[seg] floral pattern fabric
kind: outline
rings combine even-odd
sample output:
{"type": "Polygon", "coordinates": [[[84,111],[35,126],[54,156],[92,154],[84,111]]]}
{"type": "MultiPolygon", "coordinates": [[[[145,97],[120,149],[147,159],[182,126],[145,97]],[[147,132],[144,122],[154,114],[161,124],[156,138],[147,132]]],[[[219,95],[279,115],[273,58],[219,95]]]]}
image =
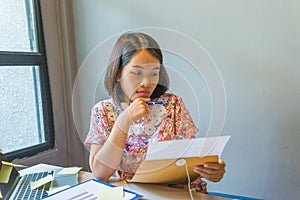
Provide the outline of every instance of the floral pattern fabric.
{"type": "MultiPolygon", "coordinates": [[[[145,158],[149,142],[152,141],[161,141],[194,138],[198,130],[187,110],[181,98],[173,94],[165,94],[154,101],[163,101],[164,105],[150,105],[150,115],[132,123],[129,128],[126,144],[123,150],[123,154],[120,165],[118,169],[121,178],[128,179],[132,178],[139,165],[145,158]]],[[[88,147],[92,144],[104,144],[108,137],[117,118],[123,110],[121,106],[119,106],[112,98],[98,103],[92,108],[90,127],[85,143],[88,147]]],[[[206,183],[199,178],[190,184],[194,190],[206,193],[206,183]]],[[[172,184],[168,184],[168,186],[179,188],[185,188],[185,185],[172,184]]]]}

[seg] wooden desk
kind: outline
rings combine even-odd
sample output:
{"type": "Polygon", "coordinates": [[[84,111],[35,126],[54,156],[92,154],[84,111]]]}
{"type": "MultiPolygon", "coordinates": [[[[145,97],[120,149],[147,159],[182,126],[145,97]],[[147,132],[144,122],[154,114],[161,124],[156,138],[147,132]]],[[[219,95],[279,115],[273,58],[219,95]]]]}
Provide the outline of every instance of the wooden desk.
{"type": "MultiPolygon", "coordinates": [[[[178,199],[179,200],[186,199],[190,199],[190,195],[188,191],[177,189],[166,187],[151,184],[133,183],[127,183],[124,181],[119,182],[115,182],[115,180],[112,180],[112,184],[116,185],[123,186],[123,187],[136,192],[145,196],[141,199],[148,200],[165,200],[170,199],[174,200],[178,199]]],[[[196,192],[193,192],[193,197],[195,200],[199,199],[204,200],[230,200],[227,198],[219,197],[200,193],[196,192]]],[[[94,178],[91,172],[81,172],[83,171],[79,172],[79,182],[83,182],[94,178]]]]}
{"type": "MultiPolygon", "coordinates": [[[[187,199],[187,200],[191,199],[188,191],[177,189],[166,187],[151,184],[131,183],[126,183],[125,181],[113,180],[112,178],[111,183],[115,185],[123,186],[123,187],[136,192],[144,196],[142,199],[145,200],[178,200],[187,199]]],[[[58,168],[57,166],[43,164],[39,164],[34,166],[21,170],[21,174],[32,173],[40,171],[45,171],[54,170],[58,168]]],[[[227,198],[219,197],[211,195],[204,194],[196,192],[192,192],[194,200],[230,200],[227,198]]],[[[94,178],[92,174],[93,173],[80,171],[78,178],[79,183],[89,180],[94,178]]]]}

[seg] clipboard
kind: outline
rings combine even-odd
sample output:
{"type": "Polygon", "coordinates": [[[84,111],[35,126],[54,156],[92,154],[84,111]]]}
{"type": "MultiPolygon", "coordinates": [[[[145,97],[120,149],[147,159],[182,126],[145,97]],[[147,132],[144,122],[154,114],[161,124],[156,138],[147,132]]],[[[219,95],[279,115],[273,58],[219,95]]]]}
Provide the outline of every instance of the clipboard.
{"type": "Polygon", "coordinates": [[[215,137],[200,138],[177,140],[153,142],[149,144],[146,159],[142,161],[134,176],[126,182],[153,183],[168,183],[172,184],[181,183],[186,183],[189,175],[191,181],[196,179],[199,175],[193,171],[194,165],[202,165],[208,162],[218,162],[220,156],[225,146],[230,138],[230,136],[221,136],[215,137]]]}

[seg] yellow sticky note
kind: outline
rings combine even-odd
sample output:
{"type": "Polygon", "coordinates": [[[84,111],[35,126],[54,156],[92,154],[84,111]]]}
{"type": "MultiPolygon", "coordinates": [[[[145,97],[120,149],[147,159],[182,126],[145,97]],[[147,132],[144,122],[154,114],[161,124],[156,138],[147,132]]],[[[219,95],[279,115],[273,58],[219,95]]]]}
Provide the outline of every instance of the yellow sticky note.
{"type": "Polygon", "coordinates": [[[35,189],[49,182],[54,180],[54,177],[51,175],[49,175],[45,177],[38,180],[34,182],[30,182],[30,184],[31,190],[35,189]]]}
{"type": "Polygon", "coordinates": [[[113,188],[109,188],[101,189],[98,194],[98,198],[96,199],[101,200],[105,200],[109,199],[118,200],[123,200],[123,187],[111,187],[113,188]]]}
{"type": "Polygon", "coordinates": [[[27,166],[16,164],[8,162],[2,161],[2,164],[5,165],[13,167],[27,167],[27,166]]]}
{"type": "Polygon", "coordinates": [[[12,166],[3,164],[1,167],[0,174],[0,183],[5,183],[5,184],[9,182],[10,177],[12,170],[13,167],[12,166]]]}
{"type": "Polygon", "coordinates": [[[0,153],[4,152],[3,151],[0,147],[0,153]]]}
{"type": "Polygon", "coordinates": [[[1,190],[0,191],[0,197],[2,200],[3,196],[1,190]]]}
{"type": "Polygon", "coordinates": [[[50,195],[58,192],[68,188],[71,186],[67,185],[64,185],[66,186],[57,187],[50,189],[52,190],[47,191],[48,195],[50,195]]]}
{"type": "Polygon", "coordinates": [[[58,174],[75,174],[79,172],[82,168],[83,167],[67,167],[69,168],[63,168],[60,172],[59,170],[58,174]]]}

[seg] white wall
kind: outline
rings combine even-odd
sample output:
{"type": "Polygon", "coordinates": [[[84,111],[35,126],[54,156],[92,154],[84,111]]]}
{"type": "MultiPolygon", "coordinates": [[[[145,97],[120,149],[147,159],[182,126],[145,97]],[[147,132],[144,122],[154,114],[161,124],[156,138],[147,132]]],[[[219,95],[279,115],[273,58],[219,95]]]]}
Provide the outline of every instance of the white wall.
{"type": "MultiPolygon", "coordinates": [[[[218,1],[214,0],[191,1],[167,0],[163,1],[155,0],[149,1],[131,0],[133,1],[113,0],[108,1],[92,0],[87,1],[79,0],[73,0],[74,16],[78,63],[82,63],[89,54],[97,45],[113,35],[130,29],[146,27],[161,27],[175,30],[185,34],[194,39],[206,49],[218,67],[224,83],[227,98],[226,117],[222,135],[232,135],[231,139],[223,154],[223,158],[227,163],[227,173],[222,182],[216,184],[208,183],[209,190],[213,191],[258,197],[266,199],[297,199],[300,195],[299,189],[300,185],[300,92],[299,88],[300,62],[300,13],[300,2],[292,0],[281,1],[277,0],[268,1],[253,0],[249,1],[235,0],[218,1]]],[[[83,132],[88,131],[90,111],[93,102],[89,101],[82,95],[81,100],[83,132]]],[[[202,129],[207,130],[210,115],[209,101],[205,100],[200,105],[202,129]]],[[[186,69],[171,60],[172,56],[166,56],[166,62],[173,67],[187,74],[186,69]]],[[[188,77],[193,84],[203,84],[203,80],[196,78],[188,77]]],[[[180,83],[174,81],[171,87],[180,88],[180,83]]],[[[106,97],[105,91],[97,92],[97,96],[106,97]]],[[[205,87],[201,86],[205,98],[207,98],[205,87]]],[[[112,47],[107,47],[107,51],[103,55],[109,54],[112,47]]],[[[198,117],[194,110],[192,115],[198,117]]],[[[187,106],[192,107],[190,101],[187,106]]]]}

